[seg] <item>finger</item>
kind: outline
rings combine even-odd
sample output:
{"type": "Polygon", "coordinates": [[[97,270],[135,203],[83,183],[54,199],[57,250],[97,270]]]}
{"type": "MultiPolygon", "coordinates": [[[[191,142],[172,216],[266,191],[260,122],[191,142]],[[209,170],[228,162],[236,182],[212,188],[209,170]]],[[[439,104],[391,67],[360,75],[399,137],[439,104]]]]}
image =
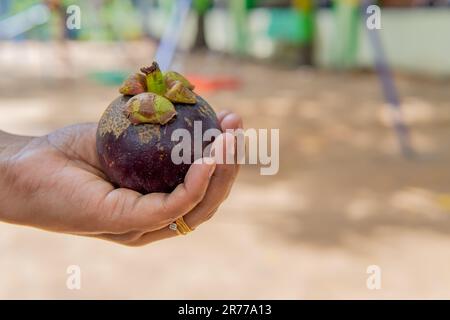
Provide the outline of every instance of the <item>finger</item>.
{"type": "MultiPolygon", "coordinates": [[[[221,202],[226,198],[236,177],[235,165],[231,164],[222,164],[218,163],[216,167],[203,200],[189,213],[183,216],[184,220],[193,231],[200,224],[208,220],[213,216],[221,202]]],[[[169,229],[167,225],[177,219],[174,219],[165,226],[160,229],[145,233],[131,241],[127,239],[126,241],[121,237],[115,237],[110,240],[121,243],[128,246],[143,246],[153,242],[177,236],[177,232],[169,229]]],[[[228,145],[233,138],[233,136],[229,134],[224,134],[219,136],[215,143],[218,145],[223,146],[225,155],[228,145]]]]}
{"type": "Polygon", "coordinates": [[[174,237],[178,236],[177,232],[169,229],[168,227],[164,227],[164,228],[157,230],[145,233],[140,237],[134,241],[126,242],[127,243],[120,242],[125,245],[130,246],[137,247],[147,245],[154,242],[174,237]]]}
{"type": "MultiPolygon", "coordinates": [[[[195,229],[197,226],[211,218],[220,204],[227,196],[236,176],[235,164],[222,164],[226,158],[227,151],[233,154],[235,150],[228,147],[234,146],[233,141],[234,137],[230,134],[225,133],[219,136],[214,143],[213,148],[223,147],[221,154],[224,155],[222,159],[216,159],[217,164],[204,198],[191,212],[183,216],[185,221],[191,229],[195,229]]],[[[172,237],[177,236],[177,232],[169,229],[167,225],[175,220],[172,220],[163,228],[146,233],[137,239],[130,242],[122,243],[131,246],[142,246],[153,242],[172,237]]]]}
{"type": "MultiPolygon", "coordinates": [[[[225,199],[229,193],[232,185],[235,179],[239,169],[239,165],[237,163],[233,165],[219,164],[216,168],[210,182],[204,198],[189,214],[185,215],[185,220],[191,228],[195,228],[200,224],[213,216],[223,199],[225,199]]],[[[160,229],[145,233],[137,239],[132,241],[128,241],[125,245],[140,246],[156,241],[172,237],[177,236],[176,232],[166,226],[177,219],[171,217],[171,221],[166,221],[167,225],[160,229]]],[[[237,129],[243,127],[243,121],[238,115],[226,110],[219,113],[218,118],[224,131],[228,129],[237,129]]],[[[226,146],[226,142],[221,145],[226,146]]],[[[117,241],[119,239],[113,239],[117,241]]]]}
{"type": "MultiPolygon", "coordinates": [[[[242,129],[243,127],[243,121],[241,117],[237,114],[233,113],[227,113],[221,122],[221,126],[223,131],[232,130],[242,129]]],[[[237,157],[236,158],[235,167],[234,167],[236,171],[235,174],[237,175],[240,169],[240,165],[238,164],[237,157]]],[[[237,138],[241,139],[242,138],[241,133],[236,133],[238,134],[235,134],[236,140],[237,138]]],[[[244,155],[245,151],[246,150],[238,150],[244,155]]],[[[238,153],[236,149],[236,157],[238,153]]],[[[245,140],[244,142],[243,146],[245,144],[245,140]]],[[[237,142],[236,145],[237,147],[237,142]]]]}
{"type": "MultiPolygon", "coordinates": [[[[184,216],[185,222],[193,229],[203,222],[209,219],[217,209],[220,204],[225,198],[230,190],[236,175],[234,168],[234,164],[217,164],[214,172],[203,200],[189,213],[184,216]]],[[[132,233],[132,238],[128,237],[130,233],[123,235],[105,234],[98,236],[100,238],[116,242],[130,246],[142,246],[152,242],[176,236],[177,232],[169,229],[168,225],[180,217],[170,217],[160,229],[147,232],[137,237],[135,233],[132,233]]],[[[217,157],[223,154],[223,158],[216,158],[217,162],[221,163],[225,162],[227,151],[233,154],[235,150],[229,148],[234,146],[233,142],[234,137],[231,134],[227,133],[219,136],[215,141],[213,145],[213,149],[222,148],[222,152],[216,152],[217,157]]]]}
{"type": "MultiPolygon", "coordinates": [[[[120,196],[116,196],[107,207],[113,208],[111,227],[119,232],[125,232],[135,230],[144,230],[149,231],[158,229],[170,223],[193,209],[203,198],[206,192],[211,176],[215,169],[215,161],[202,161],[205,159],[199,159],[191,165],[183,183],[177,186],[175,190],[170,194],[158,193],[154,193],[142,196],[136,197],[136,193],[127,189],[117,189],[110,192],[112,198],[115,192],[121,192],[120,196]]],[[[108,196],[104,201],[108,204],[108,196]]]]}
{"type": "Polygon", "coordinates": [[[54,147],[65,154],[72,159],[80,160],[89,164],[94,167],[99,171],[101,170],[96,150],[96,137],[97,123],[83,123],[66,127],[63,129],[53,132],[47,136],[48,142],[54,147]]]}
{"type": "Polygon", "coordinates": [[[179,235],[176,231],[170,230],[168,225],[156,230],[145,232],[132,231],[120,234],[109,233],[95,234],[91,235],[87,234],[83,236],[93,237],[108,241],[117,243],[128,246],[135,247],[143,246],[151,243],[157,241],[174,237],[179,235]]]}
{"type": "Polygon", "coordinates": [[[220,111],[217,115],[217,118],[220,124],[222,122],[225,116],[231,113],[231,111],[229,110],[224,110],[220,111]]]}
{"type": "Polygon", "coordinates": [[[172,193],[168,194],[153,194],[140,198],[136,206],[136,216],[141,216],[145,221],[144,225],[146,230],[150,229],[158,229],[172,222],[193,209],[203,198],[206,192],[211,177],[215,169],[215,162],[202,163],[203,159],[200,159],[192,164],[186,176],[184,183],[178,185],[172,193]],[[156,209],[150,218],[146,212],[151,207],[156,209]]]}
{"type": "MultiPolygon", "coordinates": [[[[124,239],[123,237],[119,237],[112,235],[104,235],[96,236],[99,238],[119,243],[124,245],[136,247],[142,246],[158,241],[179,236],[179,235],[176,231],[172,230],[167,226],[160,229],[148,232],[142,234],[138,237],[134,237],[131,239],[127,237],[124,239]]],[[[215,210],[209,214],[212,215],[215,213],[215,210]]]]}
{"type": "Polygon", "coordinates": [[[120,234],[111,233],[91,234],[85,234],[82,236],[93,237],[100,239],[125,245],[131,245],[139,239],[144,233],[145,232],[139,231],[130,231],[132,232],[128,232],[120,234]]]}
{"type": "Polygon", "coordinates": [[[238,115],[234,113],[228,113],[226,114],[225,114],[221,121],[220,121],[223,132],[224,131],[228,129],[236,129],[243,128],[243,123],[242,118],[238,115]]]}
{"type": "Polygon", "coordinates": [[[101,177],[104,176],[98,157],[96,146],[96,135],[98,124],[96,123],[83,123],[85,124],[80,124],[75,128],[79,133],[80,140],[76,142],[79,144],[74,147],[80,149],[79,155],[81,160],[85,161],[102,173],[101,177]]]}
{"type": "MultiPolygon", "coordinates": [[[[212,177],[207,191],[202,201],[190,212],[183,217],[188,225],[193,229],[211,218],[213,214],[228,195],[237,176],[237,164],[225,164],[224,161],[220,161],[220,159],[215,159],[218,163],[215,171],[212,177]]],[[[235,160],[234,155],[236,151],[235,149],[234,138],[231,134],[222,134],[217,141],[217,145],[220,145],[223,149],[223,154],[230,153],[234,156],[231,158],[235,160]],[[231,146],[234,149],[230,149],[231,146]]],[[[225,159],[228,156],[224,156],[225,159]]]]}
{"type": "MultiPolygon", "coordinates": [[[[232,145],[235,147],[233,151],[235,156],[234,158],[235,162],[232,164],[218,164],[215,172],[211,180],[210,185],[204,199],[198,204],[194,210],[187,214],[184,218],[187,224],[192,228],[196,228],[202,223],[208,221],[214,214],[222,202],[226,199],[230,192],[233,184],[239,171],[239,165],[236,158],[236,141],[229,141],[235,138],[228,135],[222,137],[226,137],[227,141],[221,143],[224,148],[224,153],[231,150],[226,150],[226,146],[232,145]]],[[[232,113],[227,113],[223,118],[221,124],[223,130],[225,131],[229,129],[238,129],[243,127],[243,121],[239,115],[232,113]]]]}

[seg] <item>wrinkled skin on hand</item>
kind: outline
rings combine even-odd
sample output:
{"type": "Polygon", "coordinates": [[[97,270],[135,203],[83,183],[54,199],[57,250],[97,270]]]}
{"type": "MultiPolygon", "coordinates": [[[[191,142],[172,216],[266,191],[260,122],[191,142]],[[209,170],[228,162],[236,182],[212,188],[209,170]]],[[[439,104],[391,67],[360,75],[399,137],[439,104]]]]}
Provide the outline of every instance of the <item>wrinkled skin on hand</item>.
{"type": "MultiPolygon", "coordinates": [[[[52,231],[100,238],[131,246],[139,246],[177,235],[167,226],[182,215],[192,229],[210,219],[228,195],[240,167],[234,164],[219,164],[193,163],[184,181],[171,194],[155,193],[146,195],[124,188],[115,188],[101,171],[96,151],[96,134],[97,124],[81,124],[60,129],[44,137],[18,139],[18,143],[0,152],[0,220],[11,223],[25,225],[52,231]]],[[[223,130],[241,128],[242,124],[240,117],[233,113],[221,112],[218,117],[223,130]]],[[[221,145],[226,146],[228,139],[234,139],[230,135],[224,134],[217,139],[224,139],[221,145]]]]}

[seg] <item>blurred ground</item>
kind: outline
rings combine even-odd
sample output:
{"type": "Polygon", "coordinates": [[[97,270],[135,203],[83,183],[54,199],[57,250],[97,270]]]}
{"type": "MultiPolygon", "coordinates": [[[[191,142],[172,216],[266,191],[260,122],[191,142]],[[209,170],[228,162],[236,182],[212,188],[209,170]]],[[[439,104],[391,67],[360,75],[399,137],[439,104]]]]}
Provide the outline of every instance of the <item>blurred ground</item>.
{"type": "MultiPolygon", "coordinates": [[[[377,79],[372,73],[333,73],[304,68],[289,70],[213,55],[194,55],[177,61],[186,73],[234,75],[244,83],[238,91],[205,92],[204,97],[218,110],[226,108],[239,112],[244,118],[247,128],[280,128],[281,160],[280,173],[275,176],[260,176],[257,166],[244,166],[233,192],[212,221],[188,237],[171,239],[141,248],[126,248],[98,240],[55,234],[9,225],[0,225],[0,298],[199,298],[208,299],[231,298],[450,298],[450,166],[450,100],[449,81],[396,76],[417,154],[413,159],[406,160],[400,156],[383,104],[377,79]],[[66,267],[75,264],[82,268],[82,290],[73,292],[66,288],[66,267]],[[366,286],[368,265],[379,265],[382,271],[382,290],[370,291],[366,286]]],[[[58,55],[55,48],[26,44],[21,47],[0,44],[0,128],[14,133],[43,134],[59,127],[77,122],[96,121],[106,106],[116,95],[116,88],[99,85],[84,76],[88,68],[107,69],[115,62],[118,68],[132,69],[149,61],[153,47],[149,44],[133,44],[123,48],[85,44],[83,48],[71,48],[72,67],[63,64],[65,53],[58,55]],[[49,77],[44,81],[40,77],[43,73],[49,77]]]]}

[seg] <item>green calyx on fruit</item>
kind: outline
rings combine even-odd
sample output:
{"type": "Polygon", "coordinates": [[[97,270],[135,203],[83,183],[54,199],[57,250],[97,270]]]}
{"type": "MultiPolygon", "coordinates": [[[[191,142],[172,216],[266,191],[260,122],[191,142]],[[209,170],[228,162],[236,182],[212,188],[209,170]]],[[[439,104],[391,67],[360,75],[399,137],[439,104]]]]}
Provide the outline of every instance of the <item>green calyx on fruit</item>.
{"type": "Polygon", "coordinates": [[[151,66],[141,68],[140,71],[144,74],[136,73],[131,75],[125,80],[119,90],[120,94],[133,96],[145,92],[150,92],[160,96],[164,96],[172,102],[177,103],[195,104],[197,101],[196,96],[193,91],[194,87],[184,76],[174,71],[169,71],[162,73],[157,63],[153,62],[151,66]]]}
{"type": "Polygon", "coordinates": [[[174,106],[169,100],[162,96],[149,92],[145,92],[130,98],[125,107],[124,113],[132,124],[135,125],[146,123],[157,124],[163,125],[169,122],[176,114],[174,106]]]}
{"type": "Polygon", "coordinates": [[[139,70],[144,73],[146,78],[147,86],[147,90],[156,94],[160,95],[164,95],[167,89],[163,75],[160,69],[158,64],[154,61],[150,67],[144,67],[139,70]]]}
{"type": "Polygon", "coordinates": [[[183,84],[181,81],[173,81],[172,83],[171,81],[171,86],[166,92],[164,96],[171,101],[177,103],[195,104],[196,102],[196,97],[194,93],[185,86],[183,84]]]}
{"type": "Polygon", "coordinates": [[[146,77],[143,74],[137,73],[130,75],[123,83],[119,90],[120,93],[124,95],[136,95],[147,91],[146,77]]]}
{"type": "Polygon", "coordinates": [[[191,91],[194,87],[188,80],[178,73],[173,71],[169,71],[163,74],[160,69],[157,63],[155,61],[150,67],[146,67],[139,69],[146,75],[147,91],[166,97],[172,102],[177,103],[195,104],[197,102],[195,94],[191,91]]]}
{"type": "Polygon", "coordinates": [[[127,103],[126,109],[123,111],[132,124],[136,125],[144,123],[161,124],[165,124],[177,114],[173,103],[196,104],[198,99],[193,91],[194,87],[187,79],[180,74],[174,71],[170,71],[162,73],[157,63],[153,62],[151,66],[139,69],[143,74],[137,73],[130,75],[124,82],[119,90],[120,94],[133,96],[127,103]]]}
{"type": "Polygon", "coordinates": [[[164,78],[168,87],[171,87],[173,82],[178,81],[180,81],[184,86],[190,90],[192,90],[196,87],[188,81],[185,77],[178,73],[174,71],[169,71],[164,73],[164,78]]]}

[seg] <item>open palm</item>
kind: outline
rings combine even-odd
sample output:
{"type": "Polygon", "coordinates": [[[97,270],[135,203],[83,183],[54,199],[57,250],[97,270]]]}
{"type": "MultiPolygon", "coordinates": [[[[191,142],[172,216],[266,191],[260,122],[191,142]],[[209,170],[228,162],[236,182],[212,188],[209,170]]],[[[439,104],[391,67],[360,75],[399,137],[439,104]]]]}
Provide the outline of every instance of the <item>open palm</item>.
{"type": "MultiPolygon", "coordinates": [[[[1,208],[5,215],[5,221],[41,228],[52,231],[97,237],[133,246],[137,246],[177,235],[167,226],[182,215],[192,229],[209,219],[228,195],[239,169],[237,165],[193,163],[184,181],[171,194],[157,193],[143,195],[130,189],[116,188],[109,182],[101,170],[96,151],[96,134],[97,124],[80,124],[60,129],[44,137],[34,138],[18,152],[9,158],[7,162],[5,200],[1,208]]],[[[241,117],[225,111],[219,117],[223,130],[242,127],[241,117]]],[[[228,135],[222,135],[219,139],[234,139],[228,135]]]]}

